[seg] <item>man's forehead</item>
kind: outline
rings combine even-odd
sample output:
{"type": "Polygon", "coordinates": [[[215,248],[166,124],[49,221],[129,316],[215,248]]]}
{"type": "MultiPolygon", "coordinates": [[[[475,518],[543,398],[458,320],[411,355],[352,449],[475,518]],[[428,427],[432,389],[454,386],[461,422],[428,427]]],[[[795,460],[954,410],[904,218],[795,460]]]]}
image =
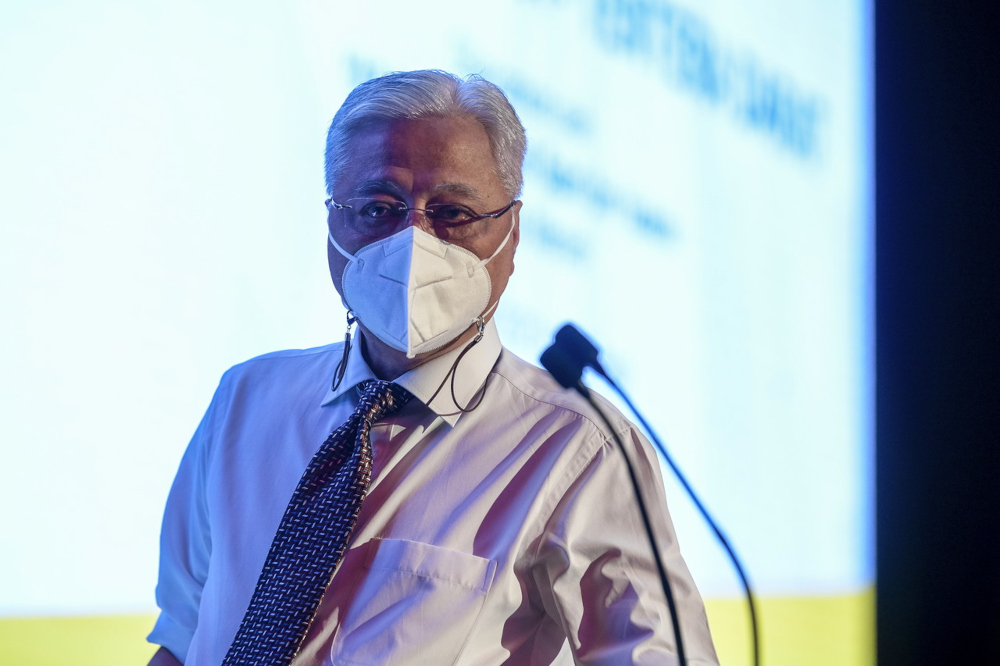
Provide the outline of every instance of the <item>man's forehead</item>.
{"type": "Polygon", "coordinates": [[[446,150],[455,144],[475,144],[477,150],[493,155],[486,128],[476,119],[470,116],[458,115],[454,116],[435,116],[420,118],[376,119],[357,125],[347,139],[348,151],[373,156],[398,154],[415,145],[429,150],[446,150]]]}
{"type": "Polygon", "coordinates": [[[467,200],[496,199],[494,190],[502,189],[490,143],[484,128],[476,119],[464,117],[453,117],[398,120],[369,124],[349,139],[343,171],[341,196],[362,196],[386,194],[400,197],[416,193],[461,198],[467,200]]]}

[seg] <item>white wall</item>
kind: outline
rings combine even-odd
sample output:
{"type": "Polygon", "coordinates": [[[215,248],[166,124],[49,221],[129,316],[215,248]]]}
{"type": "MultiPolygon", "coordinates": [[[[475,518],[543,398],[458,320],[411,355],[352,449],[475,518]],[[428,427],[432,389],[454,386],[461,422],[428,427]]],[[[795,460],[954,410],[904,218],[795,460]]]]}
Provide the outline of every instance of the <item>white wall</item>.
{"type": "MultiPolygon", "coordinates": [[[[871,384],[867,30],[865,3],[807,4],[774,0],[694,2],[496,0],[486,12],[469,3],[184,2],[22,2],[0,6],[0,267],[2,278],[3,462],[0,477],[0,614],[125,611],[152,608],[159,519],[172,474],[222,372],[233,363],[272,349],[326,344],[343,333],[343,311],[326,275],[322,150],[326,124],[353,84],[386,70],[430,67],[483,74],[507,89],[529,132],[529,150],[517,269],[497,318],[506,344],[534,361],[561,322],[575,320],[603,347],[606,364],[650,417],[736,545],[762,593],[848,592],[871,582],[871,384]]],[[[677,488],[668,482],[668,495],[692,571],[708,595],[736,592],[735,576],[677,488]]]]}

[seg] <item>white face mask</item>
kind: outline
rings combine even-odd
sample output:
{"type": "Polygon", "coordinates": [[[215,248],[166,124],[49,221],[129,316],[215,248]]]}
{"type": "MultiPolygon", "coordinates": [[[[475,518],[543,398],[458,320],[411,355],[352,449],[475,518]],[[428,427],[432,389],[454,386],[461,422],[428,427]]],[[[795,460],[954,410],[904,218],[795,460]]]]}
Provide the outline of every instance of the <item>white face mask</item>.
{"type": "Polygon", "coordinates": [[[454,340],[481,317],[485,317],[498,303],[489,306],[492,285],[486,266],[507,244],[514,227],[513,221],[504,240],[490,257],[482,260],[469,250],[444,241],[411,225],[393,235],[365,246],[351,256],[329,235],[332,246],[349,260],[342,277],[343,296],[347,306],[367,329],[390,347],[405,352],[408,358],[443,347],[454,340]]]}

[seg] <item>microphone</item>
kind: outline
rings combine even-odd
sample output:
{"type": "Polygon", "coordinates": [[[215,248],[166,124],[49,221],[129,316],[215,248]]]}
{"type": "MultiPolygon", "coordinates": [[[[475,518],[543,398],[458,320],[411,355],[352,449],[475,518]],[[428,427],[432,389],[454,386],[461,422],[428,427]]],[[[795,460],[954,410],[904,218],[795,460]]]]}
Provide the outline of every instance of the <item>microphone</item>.
{"type": "Polygon", "coordinates": [[[573,324],[565,324],[555,335],[555,346],[557,345],[585,367],[588,366],[592,368],[603,377],[608,377],[598,360],[599,351],[573,324]]]}
{"type": "Polygon", "coordinates": [[[599,351],[584,334],[571,324],[566,324],[556,333],[553,344],[543,352],[540,358],[541,363],[563,388],[578,389],[584,367],[590,367],[610,382],[610,379],[598,359],[599,351]]]}
{"type": "Polygon", "coordinates": [[[566,345],[560,344],[557,337],[556,342],[543,352],[540,358],[541,364],[563,388],[575,389],[581,381],[584,364],[580,362],[579,358],[568,349],[566,345]]]}
{"type": "Polygon", "coordinates": [[[633,463],[622,440],[606,415],[582,382],[583,367],[591,367],[606,377],[597,359],[599,354],[598,349],[572,325],[566,324],[558,331],[552,345],[541,354],[540,362],[562,387],[577,390],[600,418],[623,456],[652,553],[670,615],[677,654],[680,666],[686,666],[687,662],[676,604],[663,559],[654,534],[650,517],[633,463]]]}
{"type": "Polygon", "coordinates": [[[754,594],[745,572],[734,550],[658,437],[629,398],[605,371],[598,359],[600,350],[572,324],[566,324],[555,334],[553,344],[541,355],[540,362],[563,387],[575,389],[586,399],[602,420],[624,455],[643,519],[654,553],[658,571],[671,615],[680,664],[686,663],[673,597],[653,534],[646,508],[639,490],[638,481],[625,448],[606,416],[598,406],[581,380],[583,369],[589,367],[596,371],[623,400],[639,421],[688,495],[727,553],[742,583],[749,611],[751,629],[752,663],[756,666],[760,663],[759,639],[754,594]]]}

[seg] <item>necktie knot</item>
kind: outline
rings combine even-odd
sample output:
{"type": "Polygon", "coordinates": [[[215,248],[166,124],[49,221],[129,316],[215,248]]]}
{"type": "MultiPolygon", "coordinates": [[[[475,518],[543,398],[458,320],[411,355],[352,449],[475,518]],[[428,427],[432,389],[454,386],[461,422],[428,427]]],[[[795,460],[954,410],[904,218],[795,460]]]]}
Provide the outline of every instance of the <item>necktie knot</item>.
{"type": "Polygon", "coordinates": [[[358,386],[361,395],[357,409],[367,423],[371,424],[394,413],[404,406],[413,396],[409,391],[395,383],[377,379],[363,382],[358,386]]]}

